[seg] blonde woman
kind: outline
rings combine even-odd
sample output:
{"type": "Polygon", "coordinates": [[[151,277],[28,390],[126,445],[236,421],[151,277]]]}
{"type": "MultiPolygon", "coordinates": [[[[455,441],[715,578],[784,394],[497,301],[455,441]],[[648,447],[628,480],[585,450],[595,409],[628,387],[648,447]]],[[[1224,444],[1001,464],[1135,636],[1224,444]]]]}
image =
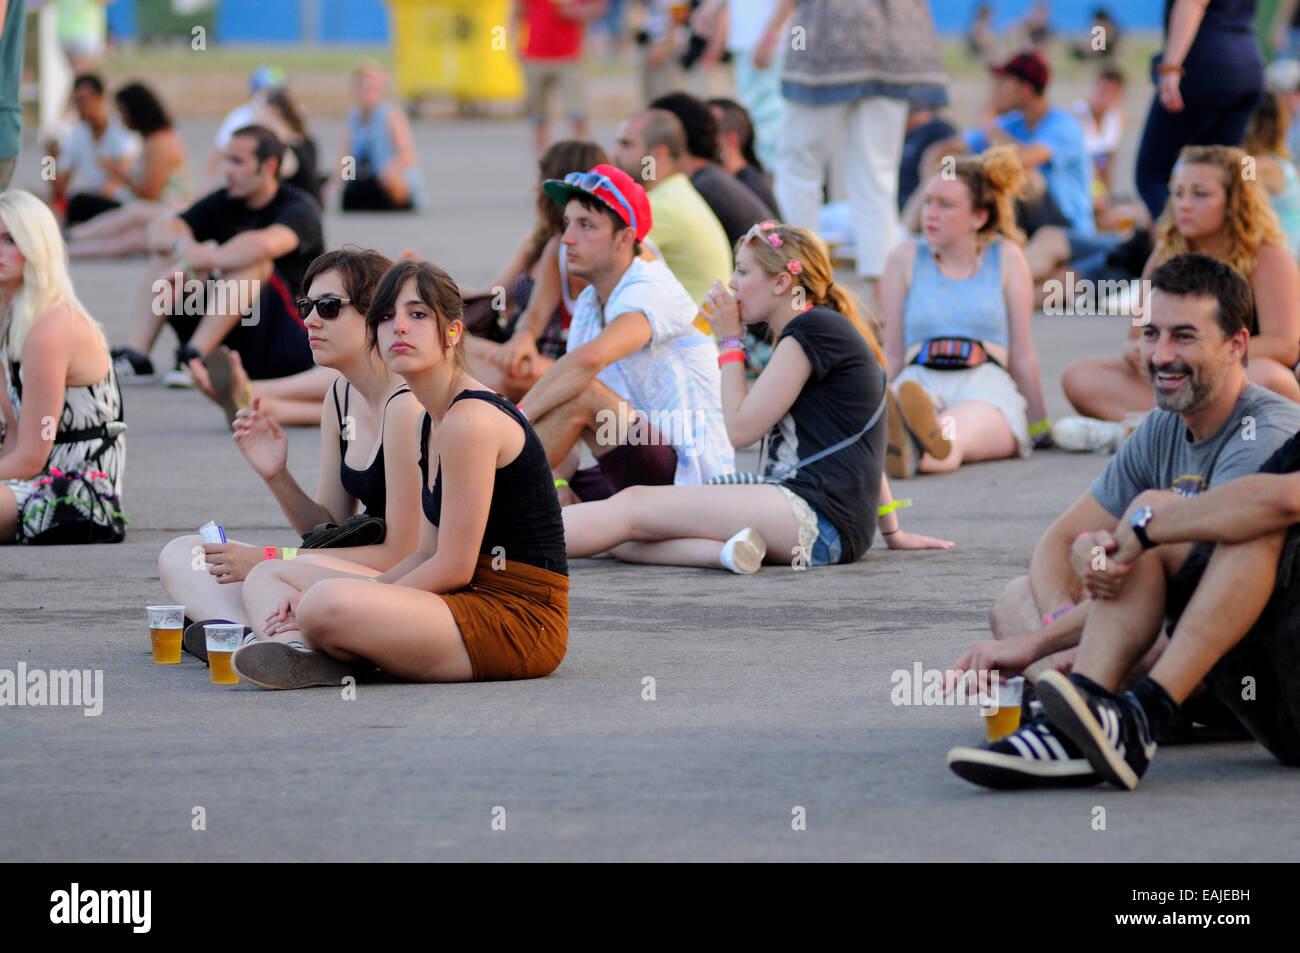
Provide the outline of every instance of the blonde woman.
{"type": "Polygon", "coordinates": [[[763,484],[632,486],[603,501],[565,506],[563,513],[568,556],[583,557],[605,552],[629,562],[723,568],[738,573],[755,573],[763,562],[804,566],[854,562],[868,550],[878,527],[890,548],[951,548],[951,543],[901,531],[883,474],[886,429],[881,351],[851,297],[832,283],[830,259],[821,240],[806,229],[763,222],[750,230],[735,247],[735,271],[727,287],[715,281],[703,305],[720,346],[721,399],[726,432],[733,446],[743,448],[766,436],[762,473],[770,481],[763,484]],[[762,323],[773,329],[776,343],[769,361],[750,389],[746,387],[741,325],[762,323]]]}
{"type": "MultiPolygon", "coordinates": [[[[1142,273],[1145,280],[1158,265],[1178,255],[1193,252],[1209,255],[1229,265],[1249,282],[1254,293],[1257,321],[1248,348],[1247,379],[1294,400],[1300,400],[1300,387],[1292,370],[1300,356],[1300,273],[1265,190],[1256,177],[1244,174],[1249,167],[1242,149],[1218,146],[1185,146],[1171,176],[1169,200],[1155,226],[1155,248],[1142,273]]],[[[1086,419],[1070,418],[1069,432],[1061,432],[1066,421],[1059,422],[1053,436],[1068,449],[1115,449],[1131,429],[1132,415],[1144,413],[1155,407],[1149,369],[1138,357],[1142,319],[1140,311],[1134,317],[1122,358],[1083,359],[1068,367],[1061,381],[1069,402],[1086,419]],[[1103,425],[1087,419],[1118,422],[1130,416],[1130,424],[1103,425]]]]}
{"type": "Polygon", "coordinates": [[[12,189],[0,194],[0,353],[5,383],[2,405],[4,434],[0,447],[0,543],[21,540],[20,508],[36,488],[38,480],[56,468],[66,473],[90,469],[106,473],[120,498],[125,457],[121,396],[102,326],[92,318],[77,297],[68,272],[67,255],[55,216],[41,200],[27,191],[12,189]]]}
{"type": "Polygon", "coordinates": [[[951,471],[964,463],[1029,455],[1033,443],[1048,427],[1036,352],[1030,332],[1033,293],[1031,273],[1021,248],[1023,237],[1015,224],[1012,200],[1022,184],[1023,170],[1013,147],[997,147],[979,156],[957,159],[952,175],[936,174],[925,187],[921,238],[904,241],[891,252],[880,286],[881,311],[891,380],[891,421],[887,465],[890,477],[905,478],[917,472],[951,471]]]}

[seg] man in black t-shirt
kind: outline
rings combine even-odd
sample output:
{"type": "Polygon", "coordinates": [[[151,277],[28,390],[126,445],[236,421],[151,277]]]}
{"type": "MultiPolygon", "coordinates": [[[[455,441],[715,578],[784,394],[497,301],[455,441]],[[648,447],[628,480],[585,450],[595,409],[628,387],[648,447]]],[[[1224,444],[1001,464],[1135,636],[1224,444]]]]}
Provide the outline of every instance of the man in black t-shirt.
{"type": "Polygon", "coordinates": [[[120,380],[137,380],[154,374],[148,354],[165,320],[179,337],[176,367],[164,380],[171,386],[189,386],[187,362],[205,358],[223,343],[238,353],[251,379],[288,376],[313,366],[306,330],[293,303],[306,268],[324,249],[320,206],[301,189],[279,181],[278,172],[285,147],[271,130],[249,125],[234,132],[221,159],[226,186],[202,198],[178,216],[151,227],[148,238],[151,253],[149,307],[133,326],[127,347],[113,351],[120,380]]]}

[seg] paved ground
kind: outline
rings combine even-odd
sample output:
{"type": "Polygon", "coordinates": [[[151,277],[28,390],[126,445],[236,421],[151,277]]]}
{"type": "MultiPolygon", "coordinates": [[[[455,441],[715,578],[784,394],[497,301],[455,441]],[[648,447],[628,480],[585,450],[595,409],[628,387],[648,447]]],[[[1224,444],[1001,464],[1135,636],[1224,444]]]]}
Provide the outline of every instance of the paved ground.
{"type": "MultiPolygon", "coordinates": [[[[150,386],[129,389],[128,541],[119,547],[0,550],[0,667],[103,669],[104,712],[90,719],[74,708],[3,708],[0,860],[419,860],[430,859],[1283,860],[1297,857],[1296,835],[1277,823],[1281,803],[1295,803],[1295,776],[1251,742],[1163,750],[1140,790],[1001,795],[973,788],[947,772],[945,751],[982,737],[974,709],[892,706],[891,672],[945,666],[986,630],[987,607],[1005,582],[1022,571],[1038,534],[1103,468],[1106,458],[1050,453],[902,483],[895,491],[916,501],[902,516],[908,528],[957,540],[954,552],[901,555],[876,549],[858,564],[799,573],[771,567],[751,578],[687,569],[645,569],[592,560],[574,562],[569,656],[554,676],[534,682],[447,686],[362,685],[353,701],[332,690],[279,693],[211,686],[200,663],[156,667],[150,663],[142,606],[163,599],[154,563],[164,542],[213,518],[240,538],[291,544],[277,507],[225,435],[219,413],[199,396],[150,386]],[[206,811],[206,831],[191,829],[195,806],[206,811]],[[806,831],[791,829],[796,806],[806,811],[806,831]],[[655,678],[655,701],[642,700],[644,677],[655,678]],[[1093,830],[1096,805],[1106,808],[1106,830],[1093,830]],[[504,808],[506,830],[491,827],[496,808],[504,808]]],[[[420,125],[433,209],[419,218],[329,217],[328,240],[420,250],[470,284],[485,281],[528,226],[532,169],[522,123],[420,125]]],[[[1037,317],[1035,326],[1050,410],[1066,410],[1056,381],[1069,360],[1113,351],[1124,329],[1117,320],[1037,317]]],[[[117,342],[139,304],[143,265],[138,262],[76,265],[79,292],[117,342]]],[[[305,485],[314,485],[318,444],[312,431],[292,434],[291,467],[305,485]]],[[[185,127],[192,144],[205,143],[210,125],[185,127]]]]}

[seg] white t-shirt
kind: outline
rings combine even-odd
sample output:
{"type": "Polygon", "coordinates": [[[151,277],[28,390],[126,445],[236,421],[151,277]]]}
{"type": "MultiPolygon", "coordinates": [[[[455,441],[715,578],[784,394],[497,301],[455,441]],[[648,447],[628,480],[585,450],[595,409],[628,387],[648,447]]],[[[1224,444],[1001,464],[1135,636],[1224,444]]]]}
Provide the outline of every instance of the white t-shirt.
{"type": "Polygon", "coordinates": [[[1095,122],[1090,108],[1085,100],[1078,100],[1070,107],[1078,118],[1083,129],[1085,146],[1089,155],[1094,158],[1116,152],[1122,139],[1124,119],[1122,108],[1113,107],[1105,112],[1100,123],[1095,122]]]}
{"type": "Polygon", "coordinates": [[[255,103],[249,102],[236,107],[226,116],[221,125],[216,136],[215,142],[217,149],[224,149],[235,130],[254,124],[256,116],[255,103]]]}
{"type": "Polygon", "coordinates": [[[603,310],[594,286],[589,286],[578,296],[568,335],[567,350],[572,351],[596,338],[609,321],[627,312],[640,312],[649,320],[652,334],[647,345],[603,369],[596,378],[649,417],[651,425],[677,452],[676,484],[699,484],[716,475],[735,471],[734,451],[728,439],[722,414],[716,344],[692,324],[698,309],[686,291],[661,260],[647,261],[636,258],[615,287],[603,310]]]}
{"type": "Polygon", "coordinates": [[[142,150],[139,137],[125,128],[119,120],[111,117],[102,136],[96,142],[89,124],[83,121],[76,125],[62,144],[56,166],[59,171],[71,171],[68,194],[86,193],[101,194],[120,201],[128,200],[132,195],[125,185],[119,184],[107,193],[103,190],[109,179],[108,174],[97,164],[100,157],[116,162],[124,158],[135,160],[142,150]]]}
{"type": "Polygon", "coordinates": [[[727,5],[728,21],[728,31],[727,48],[734,52],[746,52],[752,50],[760,39],[780,0],[731,0],[727,5]]]}

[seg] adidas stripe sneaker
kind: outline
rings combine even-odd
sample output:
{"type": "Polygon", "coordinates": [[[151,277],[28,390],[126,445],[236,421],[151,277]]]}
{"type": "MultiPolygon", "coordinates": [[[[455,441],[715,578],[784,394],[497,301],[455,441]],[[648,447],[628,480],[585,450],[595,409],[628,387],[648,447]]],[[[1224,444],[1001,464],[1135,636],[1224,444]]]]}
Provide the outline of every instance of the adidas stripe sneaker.
{"type": "Polygon", "coordinates": [[[998,789],[1016,789],[1046,787],[1077,787],[1093,785],[1101,780],[1081,751],[1067,738],[1056,733],[1041,714],[1004,739],[977,747],[955,747],[948,752],[948,766],[960,777],[975,784],[998,789]]]}
{"type": "Polygon", "coordinates": [[[1152,737],[1145,713],[1130,692],[1120,696],[1107,692],[1085,677],[1075,674],[1067,676],[1055,671],[1042,675],[1037,684],[1037,690],[1047,716],[1062,734],[1078,745],[1094,770],[1113,785],[1130,790],[1135,788],[1154,756],[1158,746],[1152,737]]]}

